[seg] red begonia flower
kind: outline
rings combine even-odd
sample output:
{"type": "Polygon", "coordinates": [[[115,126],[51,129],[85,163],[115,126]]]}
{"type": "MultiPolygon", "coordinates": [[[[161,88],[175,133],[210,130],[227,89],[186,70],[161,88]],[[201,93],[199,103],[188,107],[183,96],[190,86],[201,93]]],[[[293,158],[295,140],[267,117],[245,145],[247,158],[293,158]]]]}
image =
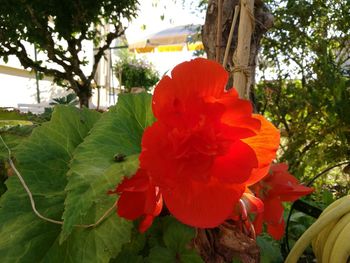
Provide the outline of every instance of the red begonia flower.
{"type": "MultiPolygon", "coordinates": [[[[158,84],[155,90],[152,105],[153,112],[157,120],[153,125],[145,130],[142,140],[142,151],[140,157],[140,169],[146,172],[152,185],[159,187],[160,192],[170,213],[183,223],[193,226],[203,228],[215,227],[224,222],[233,212],[235,206],[248,185],[260,180],[266,173],[279,145],[279,133],[274,126],[261,116],[252,114],[252,107],[250,102],[238,98],[237,92],[233,89],[226,91],[225,86],[228,79],[228,74],[220,64],[206,59],[196,59],[189,62],[181,63],[173,69],[170,76],[165,76],[158,84]]],[[[134,201],[141,203],[140,199],[123,196],[129,192],[120,191],[121,195],[119,205],[132,206],[134,201]]],[[[125,213],[118,214],[131,220],[133,214],[125,209],[125,213]]]]}
{"type": "Polygon", "coordinates": [[[151,183],[146,171],[139,169],[135,175],[131,178],[125,178],[122,183],[118,185],[115,191],[110,191],[111,194],[115,193],[120,194],[120,197],[117,204],[117,211],[118,215],[127,219],[132,220],[142,217],[142,220],[139,226],[139,231],[142,232],[146,231],[151,225],[153,221],[154,217],[158,216],[161,211],[163,202],[162,201],[162,196],[159,191],[159,188],[155,186],[151,183]]]}
{"type": "Polygon", "coordinates": [[[262,213],[258,213],[254,221],[255,230],[258,234],[262,232],[263,221],[267,224],[267,231],[273,238],[278,239],[282,238],[284,231],[284,224],[283,214],[284,210],[282,202],[287,201],[294,201],[302,196],[310,194],[313,190],[313,189],[299,184],[298,180],[288,172],[288,167],[285,163],[272,165],[269,175],[259,182],[250,188],[255,192],[256,196],[262,200],[264,204],[264,210],[262,213]]]}

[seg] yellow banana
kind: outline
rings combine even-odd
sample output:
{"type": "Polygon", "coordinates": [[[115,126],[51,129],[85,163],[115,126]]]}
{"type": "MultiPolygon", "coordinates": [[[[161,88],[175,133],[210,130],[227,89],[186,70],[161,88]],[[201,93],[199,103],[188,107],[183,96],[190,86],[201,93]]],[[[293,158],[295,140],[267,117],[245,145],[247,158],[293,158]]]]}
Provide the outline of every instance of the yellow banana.
{"type": "MultiPolygon", "coordinates": [[[[296,263],[304,251],[313,239],[314,248],[319,262],[326,263],[346,263],[347,258],[350,254],[350,240],[350,229],[350,220],[349,224],[345,224],[346,221],[340,220],[344,215],[344,219],[350,212],[350,196],[346,196],[337,200],[327,207],[313,225],[308,228],[295,244],[284,263],[296,263]],[[341,223],[340,222],[345,225],[339,233],[333,247],[330,249],[332,254],[325,254],[323,257],[324,248],[330,235],[336,235],[331,233],[335,230],[337,231],[341,228],[340,224],[336,229],[337,223],[341,223]]],[[[328,241],[332,243],[332,240],[328,241]]]]}

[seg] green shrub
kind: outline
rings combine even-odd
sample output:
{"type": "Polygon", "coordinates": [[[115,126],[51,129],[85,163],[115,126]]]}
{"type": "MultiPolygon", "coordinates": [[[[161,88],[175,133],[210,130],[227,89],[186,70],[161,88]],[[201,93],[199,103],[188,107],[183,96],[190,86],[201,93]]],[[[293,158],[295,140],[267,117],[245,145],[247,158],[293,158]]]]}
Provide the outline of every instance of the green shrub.
{"type": "Polygon", "coordinates": [[[124,86],[127,92],[130,92],[132,87],[141,87],[146,89],[144,90],[149,90],[153,86],[159,81],[159,75],[155,69],[154,69],[152,64],[144,60],[140,59],[133,58],[131,59],[127,58],[122,60],[115,65],[115,69],[116,75],[124,86]]]}

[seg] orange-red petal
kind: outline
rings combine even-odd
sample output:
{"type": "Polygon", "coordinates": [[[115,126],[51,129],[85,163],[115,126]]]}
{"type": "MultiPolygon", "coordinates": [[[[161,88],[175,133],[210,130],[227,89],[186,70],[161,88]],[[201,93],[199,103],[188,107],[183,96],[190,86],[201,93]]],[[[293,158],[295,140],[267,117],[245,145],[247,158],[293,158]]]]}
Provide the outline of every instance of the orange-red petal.
{"type": "Polygon", "coordinates": [[[138,228],[140,233],[144,233],[152,224],[154,220],[155,217],[152,215],[146,215],[142,220],[140,223],[138,228]]]}
{"type": "Polygon", "coordinates": [[[152,126],[147,128],[143,134],[142,143],[142,151],[140,157],[140,164],[141,168],[148,171],[153,181],[158,185],[156,186],[162,187],[173,181],[182,181],[176,173],[176,163],[175,156],[171,155],[172,150],[173,146],[168,134],[167,126],[160,122],[155,122],[152,126]]]}
{"type": "Polygon", "coordinates": [[[267,120],[261,115],[255,114],[253,117],[261,122],[261,127],[259,132],[254,136],[247,138],[241,140],[246,143],[255,151],[258,161],[258,167],[253,170],[251,176],[247,182],[247,185],[252,185],[261,180],[265,176],[266,176],[269,170],[271,162],[275,159],[277,150],[279,146],[280,138],[279,132],[272,123],[267,120]]]}
{"type": "Polygon", "coordinates": [[[270,188],[268,192],[269,198],[274,198],[278,197],[282,201],[294,201],[302,196],[307,195],[313,192],[312,188],[301,185],[297,179],[292,175],[288,171],[288,167],[285,163],[276,164],[272,165],[271,170],[271,174],[263,180],[265,184],[269,185],[270,188]]]}
{"type": "Polygon", "coordinates": [[[144,192],[125,192],[123,193],[122,193],[118,200],[117,207],[117,212],[120,217],[123,217],[130,220],[134,220],[143,215],[144,213],[144,208],[145,204],[146,196],[144,192]]]}
{"type": "Polygon", "coordinates": [[[255,153],[252,148],[248,145],[244,143],[237,139],[231,146],[229,150],[226,154],[222,156],[218,156],[215,160],[212,169],[212,174],[221,181],[219,182],[231,184],[233,183],[238,184],[244,183],[249,177],[254,167],[257,167],[257,161],[255,153]]]}
{"type": "Polygon", "coordinates": [[[269,224],[277,224],[283,221],[283,215],[284,209],[280,199],[279,201],[279,198],[276,198],[272,199],[268,199],[264,200],[264,220],[269,224]]]}
{"type": "Polygon", "coordinates": [[[262,233],[263,229],[263,222],[264,220],[263,213],[257,213],[255,217],[253,223],[255,231],[256,234],[258,235],[262,233]]]}
{"type": "Polygon", "coordinates": [[[156,87],[153,98],[152,105],[153,112],[157,119],[165,122],[174,121],[173,119],[169,119],[169,115],[174,116],[171,118],[176,118],[177,113],[185,111],[186,112],[191,112],[191,108],[196,101],[200,98],[204,98],[210,96],[219,98],[224,93],[225,85],[228,79],[228,73],[223,69],[221,65],[216,62],[200,58],[198,58],[188,62],[183,62],[174,68],[171,73],[171,77],[167,76],[163,77],[156,87]]]}
{"type": "Polygon", "coordinates": [[[175,92],[181,95],[182,98],[190,98],[198,96],[203,97],[211,96],[216,97],[221,97],[225,89],[226,84],[228,79],[228,74],[224,68],[218,63],[214,61],[206,59],[200,58],[196,58],[196,59],[182,63],[177,66],[172,70],[171,75],[176,84],[176,88],[175,92]]]}
{"type": "Polygon", "coordinates": [[[175,185],[173,189],[163,191],[164,201],[169,210],[177,219],[185,224],[201,228],[208,228],[215,227],[224,222],[233,212],[234,206],[238,201],[244,191],[244,186],[238,185],[225,185],[214,178],[208,183],[202,183],[198,181],[191,180],[175,185]]]}
{"type": "Polygon", "coordinates": [[[267,231],[275,240],[279,240],[283,237],[285,229],[285,223],[283,219],[279,224],[268,224],[267,227],[267,231]]]}
{"type": "Polygon", "coordinates": [[[118,193],[120,196],[118,200],[117,207],[117,212],[119,216],[130,220],[134,220],[140,217],[144,217],[141,222],[139,228],[141,232],[145,231],[152,223],[155,216],[158,216],[161,211],[162,207],[162,197],[158,187],[154,186],[151,182],[146,171],[141,169],[140,168],[133,177],[129,178],[125,178],[122,182],[113,193],[118,193]]]}

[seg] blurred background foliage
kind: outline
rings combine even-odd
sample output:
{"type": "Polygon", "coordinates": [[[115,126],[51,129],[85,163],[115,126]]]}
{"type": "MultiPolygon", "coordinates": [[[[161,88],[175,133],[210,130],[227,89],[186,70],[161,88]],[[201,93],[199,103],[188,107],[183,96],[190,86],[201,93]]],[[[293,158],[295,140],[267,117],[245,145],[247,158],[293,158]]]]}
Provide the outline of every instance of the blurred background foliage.
{"type": "Polygon", "coordinates": [[[124,88],[126,92],[131,92],[131,88],[143,88],[147,91],[156,84],[159,80],[159,75],[151,63],[143,59],[136,58],[132,55],[124,55],[115,65],[115,70],[116,76],[119,80],[124,88]]]}
{"type": "Polygon", "coordinates": [[[339,169],[332,169],[313,184],[316,189],[327,188],[333,191],[335,195],[341,196],[349,192],[349,173],[347,163],[350,159],[350,12],[350,2],[333,0],[323,1],[318,0],[310,1],[276,1],[266,0],[275,18],[275,24],[263,40],[259,62],[259,68],[262,72],[262,80],[257,84],[256,93],[256,102],[258,111],[271,119],[281,131],[282,137],[279,161],[288,163],[291,172],[303,182],[308,182],[319,173],[330,167],[335,166],[339,169]]]}
{"type": "MultiPolygon", "coordinates": [[[[265,0],[275,18],[274,27],[268,31],[261,44],[261,51],[259,57],[259,69],[262,76],[255,89],[255,104],[258,112],[265,115],[280,129],[282,137],[278,161],[288,163],[290,172],[302,182],[309,183],[315,188],[315,193],[303,199],[313,206],[323,209],[336,199],[350,193],[350,12],[350,2],[333,0],[265,0]]],[[[285,255],[293,244],[315,219],[305,214],[294,210],[290,215],[288,230],[289,235],[280,244],[285,255]]],[[[304,258],[304,262],[312,262],[312,253],[310,249],[304,258]]],[[[285,220],[287,220],[291,205],[286,204],[285,220]]]]}

